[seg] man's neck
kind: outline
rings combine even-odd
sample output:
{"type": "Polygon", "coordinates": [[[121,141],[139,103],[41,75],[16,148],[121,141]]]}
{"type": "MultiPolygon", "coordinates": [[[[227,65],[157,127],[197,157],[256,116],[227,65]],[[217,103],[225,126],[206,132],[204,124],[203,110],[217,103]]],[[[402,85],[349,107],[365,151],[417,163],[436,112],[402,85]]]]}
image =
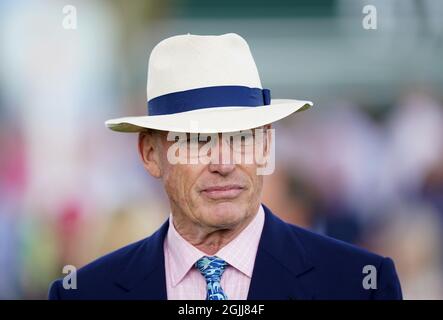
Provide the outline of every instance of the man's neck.
{"type": "Polygon", "coordinates": [[[234,239],[247,227],[256,216],[257,212],[254,213],[240,223],[232,227],[219,229],[201,226],[185,220],[178,217],[174,216],[173,223],[176,230],[185,240],[201,251],[208,255],[214,255],[222,248],[234,239]]]}

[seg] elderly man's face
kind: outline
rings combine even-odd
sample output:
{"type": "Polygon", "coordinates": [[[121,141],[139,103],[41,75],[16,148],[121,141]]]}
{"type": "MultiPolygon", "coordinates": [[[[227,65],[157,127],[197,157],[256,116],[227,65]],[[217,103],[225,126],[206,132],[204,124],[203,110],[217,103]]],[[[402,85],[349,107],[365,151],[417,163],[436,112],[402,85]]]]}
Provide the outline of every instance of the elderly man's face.
{"type": "MultiPolygon", "coordinates": [[[[212,161],[207,164],[171,164],[168,158],[168,150],[176,141],[167,141],[167,132],[161,131],[150,133],[140,133],[139,148],[145,167],[149,173],[155,177],[161,178],[170,201],[172,211],[175,215],[176,222],[181,223],[185,220],[191,221],[195,224],[208,228],[220,229],[231,228],[253,217],[259,207],[263,182],[263,176],[257,174],[258,165],[254,158],[250,163],[233,163],[232,159],[228,164],[221,162],[223,153],[232,151],[229,144],[220,142],[217,148],[220,157],[218,161],[212,161]]],[[[269,137],[265,134],[263,138],[266,150],[269,150],[269,137]]],[[[270,128],[269,124],[264,129],[270,128]]]]}

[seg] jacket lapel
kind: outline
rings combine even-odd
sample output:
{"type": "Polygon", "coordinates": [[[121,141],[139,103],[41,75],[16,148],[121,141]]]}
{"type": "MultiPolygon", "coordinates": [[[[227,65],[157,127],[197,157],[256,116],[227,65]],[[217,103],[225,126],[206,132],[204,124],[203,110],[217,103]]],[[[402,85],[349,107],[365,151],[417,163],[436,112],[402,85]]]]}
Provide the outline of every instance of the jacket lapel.
{"type": "Polygon", "coordinates": [[[265,221],[258,249],[252,277],[248,297],[249,300],[263,300],[267,299],[274,300],[301,299],[305,300],[314,298],[308,287],[302,285],[300,278],[305,274],[311,271],[313,268],[307,257],[304,249],[295,232],[285,223],[272,214],[272,213],[267,207],[263,205],[265,213],[265,221]]]}

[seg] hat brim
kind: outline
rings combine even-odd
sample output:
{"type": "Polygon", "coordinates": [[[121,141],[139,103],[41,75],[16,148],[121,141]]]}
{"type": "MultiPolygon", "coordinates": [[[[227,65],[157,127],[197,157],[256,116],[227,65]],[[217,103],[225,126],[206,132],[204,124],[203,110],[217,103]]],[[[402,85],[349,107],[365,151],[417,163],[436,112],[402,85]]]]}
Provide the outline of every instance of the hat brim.
{"type": "Polygon", "coordinates": [[[218,107],[201,109],[173,114],[150,116],[139,116],[125,117],[107,120],[104,124],[112,130],[120,132],[139,132],[147,128],[166,131],[200,133],[207,133],[232,132],[259,127],[279,120],[295,112],[303,111],[309,108],[314,104],[310,101],[288,99],[273,99],[269,105],[253,107],[234,106],[232,107],[218,107]]]}

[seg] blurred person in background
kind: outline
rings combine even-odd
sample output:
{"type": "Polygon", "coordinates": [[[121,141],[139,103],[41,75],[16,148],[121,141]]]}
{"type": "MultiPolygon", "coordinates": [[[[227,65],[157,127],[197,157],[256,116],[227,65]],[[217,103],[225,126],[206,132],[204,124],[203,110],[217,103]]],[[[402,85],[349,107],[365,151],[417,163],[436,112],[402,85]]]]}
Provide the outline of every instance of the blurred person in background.
{"type": "Polygon", "coordinates": [[[76,274],[78,286],[75,290],[66,287],[63,279],[56,280],[50,287],[49,299],[204,299],[209,300],[242,299],[401,299],[402,295],[399,281],[392,260],[339,241],[313,233],[280,220],[261,201],[264,174],[258,170],[268,165],[273,146],[271,123],[310,107],[312,102],[289,99],[271,99],[269,89],[263,89],[253,57],[245,40],[237,34],[226,34],[219,36],[200,36],[188,34],[169,38],[159,43],[151,53],[148,72],[148,115],[107,120],[106,125],[115,131],[139,132],[139,153],[145,169],[149,174],[162,182],[170,204],[170,217],[152,236],[122,248],[98,259],[82,268],[76,274]],[[255,156],[252,163],[225,161],[219,162],[220,158],[235,147],[229,139],[227,143],[222,135],[255,128],[266,128],[266,134],[239,138],[243,148],[249,140],[262,146],[268,163],[261,163],[255,156]],[[200,147],[200,143],[192,140],[190,133],[211,134],[211,139],[218,141],[221,133],[223,141],[210,150],[211,154],[218,150],[216,157],[205,163],[172,163],[170,149],[178,143],[185,143],[185,148],[200,147]],[[377,275],[369,285],[365,285],[365,269],[369,266],[375,268],[377,275]],[[170,139],[170,132],[180,140],[170,139]]]}
{"type": "Polygon", "coordinates": [[[384,218],[380,218],[372,228],[368,228],[366,236],[366,246],[377,253],[391,256],[395,259],[399,275],[403,282],[402,287],[405,299],[443,299],[443,279],[442,272],[443,266],[442,253],[440,249],[442,241],[441,222],[435,209],[423,202],[409,201],[384,211],[384,218]]]}

